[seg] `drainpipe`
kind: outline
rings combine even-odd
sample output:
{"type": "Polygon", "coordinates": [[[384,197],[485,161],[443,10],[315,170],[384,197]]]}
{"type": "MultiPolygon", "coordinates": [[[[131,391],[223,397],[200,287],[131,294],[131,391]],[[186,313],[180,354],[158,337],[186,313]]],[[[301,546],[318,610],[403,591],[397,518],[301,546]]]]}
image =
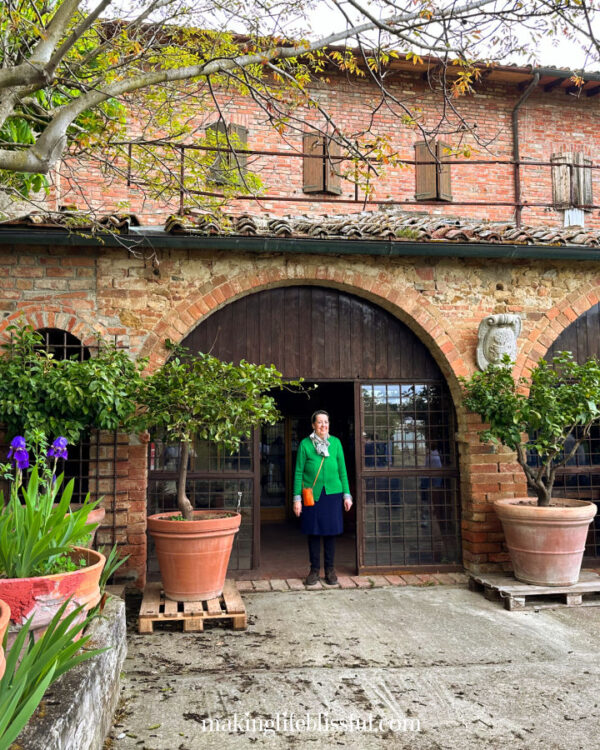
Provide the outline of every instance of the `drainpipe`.
{"type": "Polygon", "coordinates": [[[518,122],[518,112],[523,103],[527,100],[534,88],[538,85],[540,77],[540,72],[535,72],[534,77],[517,102],[513,109],[512,114],[513,147],[514,175],[514,191],[516,208],[515,213],[516,226],[521,226],[521,215],[522,211],[521,198],[520,163],[519,137],[518,122]]]}

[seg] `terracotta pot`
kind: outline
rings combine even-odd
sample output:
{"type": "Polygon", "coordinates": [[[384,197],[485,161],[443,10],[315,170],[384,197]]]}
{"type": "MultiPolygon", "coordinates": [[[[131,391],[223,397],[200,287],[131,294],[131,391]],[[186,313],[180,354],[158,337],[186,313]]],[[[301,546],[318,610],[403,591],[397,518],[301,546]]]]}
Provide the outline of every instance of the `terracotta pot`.
{"type": "MultiPolygon", "coordinates": [[[[98,528],[106,514],[105,508],[101,507],[97,507],[93,510],[89,512],[88,519],[88,524],[95,524],[95,527],[91,533],[89,547],[93,546],[98,528]]],[[[81,508],[82,504],[78,503],[70,503],[71,510],[75,511],[81,508]]]]}
{"type": "Polygon", "coordinates": [[[589,526],[597,511],[596,505],[592,502],[573,499],[556,498],[555,505],[540,507],[533,498],[511,498],[494,501],[494,509],[501,520],[515,576],[518,580],[536,585],[555,586],[572,585],[578,581],[589,526]]]}
{"type": "Polygon", "coordinates": [[[0,598],[9,605],[11,612],[7,649],[11,646],[19,630],[28,619],[33,617],[31,629],[36,640],[45,630],[50,621],[62,604],[71,597],[65,615],[78,606],[84,605],[81,619],[85,616],[83,613],[95,606],[100,600],[99,580],[106,558],[100,553],[94,550],[76,547],[71,556],[75,558],[85,557],[89,566],[74,571],[44,576],[24,578],[10,578],[0,579],[0,598]]]}
{"type": "Polygon", "coordinates": [[[241,515],[231,511],[195,511],[193,521],[171,520],[175,513],[169,512],[148,516],[148,529],[154,539],[165,596],[176,601],[193,601],[204,600],[219,597],[222,592],[234,538],[240,526],[241,515]]]}
{"type": "Polygon", "coordinates": [[[10,616],[10,608],[4,601],[0,600],[0,678],[4,675],[6,663],[4,655],[3,644],[4,637],[9,624],[10,616]]]}
{"type": "MultiPolygon", "coordinates": [[[[98,528],[103,520],[106,514],[105,508],[101,507],[97,507],[89,513],[88,518],[88,524],[95,524],[95,527],[92,532],[89,544],[90,547],[93,546],[98,528]]],[[[72,509],[75,510],[81,506],[77,504],[71,504],[72,509]]]]}

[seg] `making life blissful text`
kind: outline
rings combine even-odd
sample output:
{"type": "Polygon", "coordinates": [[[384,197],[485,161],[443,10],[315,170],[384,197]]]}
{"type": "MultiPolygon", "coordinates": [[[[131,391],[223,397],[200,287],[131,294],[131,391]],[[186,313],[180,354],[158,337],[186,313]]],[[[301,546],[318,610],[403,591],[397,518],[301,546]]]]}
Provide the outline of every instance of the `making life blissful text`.
{"type": "Polygon", "coordinates": [[[310,571],[305,581],[306,585],[314,585],[319,581],[321,537],[323,540],[325,577],[326,584],[335,585],[338,581],[334,568],[335,546],[335,537],[343,532],[342,507],[349,512],[352,502],[342,446],[339,439],[329,434],[329,416],[326,411],[318,410],[312,416],[313,433],[308,437],[303,439],[299,445],[294,476],[294,514],[301,517],[301,532],[307,535],[310,561],[310,571]]]}

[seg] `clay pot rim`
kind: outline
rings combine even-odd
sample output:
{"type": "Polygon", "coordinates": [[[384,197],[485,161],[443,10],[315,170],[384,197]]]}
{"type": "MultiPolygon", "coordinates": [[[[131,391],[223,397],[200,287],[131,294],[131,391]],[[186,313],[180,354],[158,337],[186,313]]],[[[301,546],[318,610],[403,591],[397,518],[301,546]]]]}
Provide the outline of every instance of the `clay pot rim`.
{"type": "Polygon", "coordinates": [[[102,569],[105,565],[106,559],[104,555],[98,551],[87,547],[74,547],[70,554],[75,555],[85,553],[89,563],[89,557],[97,557],[96,561],[91,564],[85,566],[74,571],[68,571],[47,575],[34,576],[21,578],[0,578],[0,590],[3,585],[18,582],[35,581],[41,579],[57,580],[70,575],[75,575],[84,571],[99,567],[102,569]]]}
{"type": "Polygon", "coordinates": [[[205,523],[211,521],[216,521],[241,519],[241,513],[236,511],[217,509],[214,510],[208,509],[193,510],[194,518],[190,521],[184,521],[171,518],[181,513],[177,510],[164,512],[158,514],[154,514],[147,517],[147,521],[154,521],[164,523],[171,523],[180,525],[182,523],[189,524],[199,522],[205,523]],[[210,518],[202,517],[209,514],[213,517],[210,518]]]}
{"type": "MultiPolygon", "coordinates": [[[[0,634],[2,634],[7,627],[10,620],[10,616],[11,612],[9,605],[0,598],[0,634]]],[[[2,638],[0,636],[0,647],[2,642],[2,638]]]]}
{"type": "Polygon", "coordinates": [[[538,506],[536,498],[526,497],[514,497],[494,500],[492,505],[498,516],[507,515],[514,518],[527,518],[536,519],[551,518],[588,519],[593,518],[598,510],[597,505],[592,501],[569,498],[554,498],[554,500],[568,504],[560,506],[538,506]]]}

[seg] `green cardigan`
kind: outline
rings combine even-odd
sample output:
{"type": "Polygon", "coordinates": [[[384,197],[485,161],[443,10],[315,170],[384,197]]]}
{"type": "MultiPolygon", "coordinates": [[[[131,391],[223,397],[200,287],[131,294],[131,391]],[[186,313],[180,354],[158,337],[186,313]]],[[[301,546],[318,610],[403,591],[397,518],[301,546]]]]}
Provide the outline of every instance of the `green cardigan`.
{"type": "MultiPolygon", "coordinates": [[[[350,496],[349,486],[342,445],[339,439],[330,435],[329,456],[325,458],[313,490],[315,502],[319,499],[323,486],[327,494],[343,493],[350,496]]],[[[308,437],[303,439],[299,445],[295,469],[293,493],[295,497],[301,495],[301,487],[311,487],[319,470],[322,457],[318,455],[312,441],[308,437]]]]}

